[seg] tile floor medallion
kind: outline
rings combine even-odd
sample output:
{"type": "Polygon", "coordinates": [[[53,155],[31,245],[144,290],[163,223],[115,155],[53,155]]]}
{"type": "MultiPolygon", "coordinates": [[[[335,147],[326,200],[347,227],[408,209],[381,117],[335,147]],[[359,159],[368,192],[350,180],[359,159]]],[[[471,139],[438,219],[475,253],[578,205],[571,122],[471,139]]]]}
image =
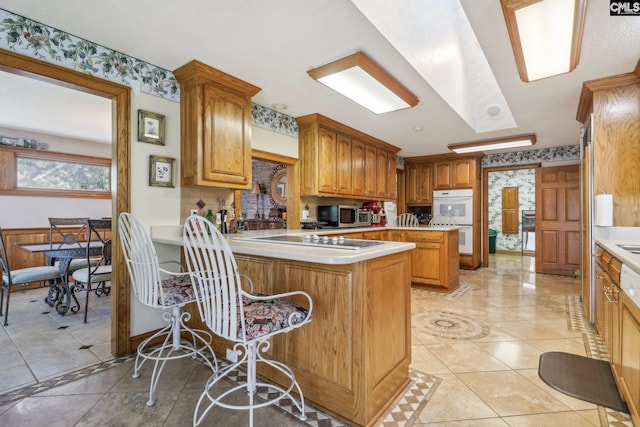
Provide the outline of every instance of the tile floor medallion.
{"type": "Polygon", "coordinates": [[[424,332],[430,335],[446,338],[460,340],[468,340],[486,337],[490,332],[489,326],[482,322],[464,316],[456,313],[445,311],[439,311],[435,312],[427,312],[421,315],[415,316],[416,326],[424,328],[424,332]]]}

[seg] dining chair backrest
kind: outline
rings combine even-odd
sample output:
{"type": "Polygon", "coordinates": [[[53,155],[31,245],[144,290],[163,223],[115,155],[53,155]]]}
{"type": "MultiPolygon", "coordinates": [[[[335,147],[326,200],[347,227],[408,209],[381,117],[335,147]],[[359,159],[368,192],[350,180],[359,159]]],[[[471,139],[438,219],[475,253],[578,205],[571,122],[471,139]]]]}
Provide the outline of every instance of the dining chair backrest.
{"type": "Polygon", "coordinates": [[[80,241],[86,239],[88,217],[66,218],[59,218],[52,217],[48,218],[50,225],[50,234],[49,241],[52,249],[60,249],[63,244],[76,244],[81,247],[80,241]],[[66,227],[70,227],[73,226],[79,227],[71,231],[66,227]],[[57,242],[53,241],[55,237],[57,242]],[[61,238],[59,242],[56,239],[61,238]]]}
{"type": "Polygon", "coordinates": [[[401,213],[396,219],[396,225],[402,227],[417,227],[420,225],[419,220],[413,213],[401,213]]]}
{"type": "Polygon", "coordinates": [[[7,276],[7,280],[10,281],[11,279],[9,272],[11,271],[9,266],[8,255],[6,249],[1,227],[0,228],[0,273],[7,276]]]}
{"type": "Polygon", "coordinates": [[[241,341],[246,335],[244,322],[238,322],[239,319],[244,319],[241,282],[239,271],[233,254],[224,236],[209,222],[204,217],[193,215],[186,220],[183,231],[183,243],[188,268],[196,295],[197,305],[202,319],[211,331],[217,335],[236,342],[241,341]],[[211,230],[211,234],[200,232],[208,229],[211,230]]]}
{"type": "Polygon", "coordinates": [[[97,270],[100,265],[111,265],[111,241],[110,234],[112,227],[112,219],[87,219],[87,260],[91,264],[95,264],[91,269],[90,275],[97,270]],[[100,260],[97,264],[90,262],[92,257],[90,250],[91,244],[102,243],[102,252],[100,260]]]}
{"type": "Polygon", "coordinates": [[[162,281],[160,267],[156,251],[150,236],[139,221],[131,213],[123,212],[118,218],[118,231],[124,256],[128,269],[132,287],[135,295],[142,304],[154,307],[159,307],[159,301],[165,300],[162,296],[162,281]]]}

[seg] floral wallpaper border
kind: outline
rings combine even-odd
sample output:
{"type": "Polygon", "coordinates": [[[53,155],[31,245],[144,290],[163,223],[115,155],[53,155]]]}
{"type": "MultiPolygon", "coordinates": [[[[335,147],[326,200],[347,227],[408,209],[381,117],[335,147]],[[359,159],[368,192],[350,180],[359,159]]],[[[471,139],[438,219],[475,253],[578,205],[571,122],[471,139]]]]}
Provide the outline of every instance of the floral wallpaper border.
{"type": "Polygon", "coordinates": [[[511,165],[526,164],[544,162],[573,160],[580,159],[580,145],[572,145],[570,146],[555,147],[535,150],[530,150],[506,153],[490,154],[485,155],[482,160],[482,168],[511,165]]]}
{"type": "MultiPolygon", "coordinates": [[[[180,98],[179,83],[170,71],[114,50],[35,21],[0,8],[0,48],[13,51],[23,55],[38,59],[113,82],[125,85],[137,91],[179,103],[180,98]]],[[[252,104],[252,120],[254,125],[290,136],[297,137],[298,128],[295,118],[256,104],[252,104]]]]}

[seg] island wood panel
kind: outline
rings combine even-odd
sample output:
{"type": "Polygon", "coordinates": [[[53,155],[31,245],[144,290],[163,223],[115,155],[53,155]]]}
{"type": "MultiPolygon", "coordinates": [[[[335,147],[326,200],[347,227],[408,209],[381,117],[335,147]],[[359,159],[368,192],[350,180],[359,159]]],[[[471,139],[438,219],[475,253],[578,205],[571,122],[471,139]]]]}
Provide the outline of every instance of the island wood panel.
{"type": "MultiPolygon", "coordinates": [[[[240,272],[254,274],[255,290],[259,292],[273,284],[273,292],[304,291],[311,295],[314,305],[312,322],[300,328],[273,338],[271,351],[275,358],[292,368],[307,400],[326,411],[357,425],[371,425],[389,406],[409,382],[408,369],[410,362],[410,251],[395,254],[347,265],[328,265],[244,255],[237,255],[240,272]]],[[[281,374],[268,367],[262,366],[258,369],[259,374],[277,383],[288,384],[281,374]]],[[[214,348],[217,354],[223,354],[230,344],[214,338],[214,348]]],[[[198,308],[192,305],[187,309],[194,314],[189,324],[196,327],[204,327],[193,310],[198,308]]]]}
{"type": "Polygon", "coordinates": [[[401,283],[410,283],[410,259],[403,255],[393,257],[376,258],[368,262],[369,266],[366,270],[368,287],[366,299],[367,301],[365,322],[368,326],[365,330],[365,359],[371,362],[365,368],[365,390],[370,391],[369,401],[366,406],[365,420],[377,419],[408,383],[407,373],[411,358],[411,339],[410,332],[411,313],[410,290],[409,286],[402,287],[401,283]]]}
{"type": "Polygon", "coordinates": [[[295,371],[304,393],[310,400],[325,402],[330,399],[345,400],[352,400],[361,374],[352,368],[353,357],[362,357],[357,348],[361,346],[362,330],[352,330],[354,325],[361,327],[363,313],[354,307],[363,300],[362,286],[354,284],[354,266],[334,266],[284,261],[280,292],[303,291],[310,295],[314,304],[312,322],[287,336],[279,351],[280,359],[295,371]],[[302,377],[298,377],[297,370],[305,372],[302,377]],[[313,399],[314,394],[318,400],[313,399]]]}
{"type": "MultiPolygon", "coordinates": [[[[234,255],[240,272],[250,278],[253,285],[253,293],[273,294],[277,292],[274,287],[275,269],[275,264],[272,259],[262,258],[249,258],[242,255],[234,255]]],[[[273,344],[273,339],[271,339],[272,346],[264,353],[271,358],[275,356],[274,352],[276,348],[273,344]]],[[[224,340],[219,341],[228,348],[232,348],[232,344],[224,340]]],[[[243,288],[247,291],[251,290],[246,286],[247,279],[243,277],[243,288]]],[[[219,353],[225,355],[226,351],[219,353]]]]}

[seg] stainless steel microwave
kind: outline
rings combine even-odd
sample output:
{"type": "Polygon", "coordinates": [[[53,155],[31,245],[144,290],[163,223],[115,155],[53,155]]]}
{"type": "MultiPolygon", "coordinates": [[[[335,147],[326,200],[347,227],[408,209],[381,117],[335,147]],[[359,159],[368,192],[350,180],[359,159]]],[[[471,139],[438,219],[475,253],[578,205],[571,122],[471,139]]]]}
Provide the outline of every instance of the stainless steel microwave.
{"type": "Polygon", "coordinates": [[[346,205],[325,205],[317,207],[317,220],[329,227],[352,227],[369,226],[370,222],[368,223],[361,221],[360,209],[356,206],[346,205]]]}

